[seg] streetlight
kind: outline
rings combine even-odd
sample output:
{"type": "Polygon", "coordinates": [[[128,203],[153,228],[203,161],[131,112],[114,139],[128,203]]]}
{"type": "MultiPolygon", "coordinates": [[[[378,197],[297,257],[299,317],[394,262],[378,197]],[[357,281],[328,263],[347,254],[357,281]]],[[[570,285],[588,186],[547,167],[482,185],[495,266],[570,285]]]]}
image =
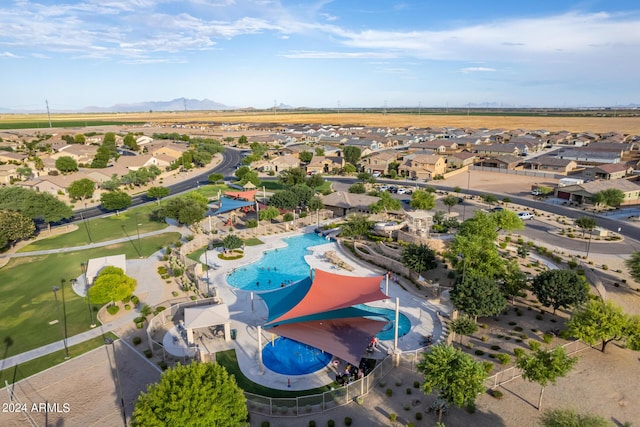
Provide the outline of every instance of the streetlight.
{"type": "MultiPolygon", "coordinates": [[[[469,168],[467,171],[468,180],[467,181],[467,193],[469,193],[470,187],[470,181],[471,171],[469,168]]],[[[463,206],[463,222],[466,218],[466,203],[464,203],[463,206]]]]}
{"type": "MultiPolygon", "coordinates": [[[[52,289],[56,306],[56,310],[58,314],[58,322],[60,319],[60,308],[57,297],[57,291],[62,290],[63,305],[63,309],[65,312],[64,297],[64,279],[62,279],[61,282],[62,289],[56,286],[55,285],[52,289]]],[[[64,324],[60,322],[61,332],[63,339],[63,343],[65,351],[65,359],[69,359],[69,355],[67,343],[66,328],[66,312],[64,317],[63,315],[63,320],[64,324]]]]}
{"type": "Polygon", "coordinates": [[[141,259],[142,257],[141,253],[137,245],[133,243],[131,238],[126,231],[124,223],[123,225],[122,223],[121,228],[123,232],[134,248],[138,254],[141,259]]]}
{"type": "MultiPolygon", "coordinates": [[[[81,221],[84,223],[85,227],[89,240],[91,244],[93,243],[92,239],[87,222],[83,215],[82,211],[80,211],[81,221]]],[[[86,202],[85,204],[85,210],[86,208],[86,202]]]]}
{"type": "Polygon", "coordinates": [[[87,297],[90,319],[90,327],[95,329],[96,324],[93,318],[93,314],[92,305],[90,299],[89,291],[90,287],[88,281],[87,274],[88,263],[84,262],[80,264],[82,272],[82,277],[84,281],[85,289],[85,293],[87,297]]]}
{"type": "Polygon", "coordinates": [[[111,345],[113,352],[114,363],[116,374],[118,392],[120,399],[121,410],[122,414],[123,422],[124,427],[127,427],[127,422],[124,402],[122,390],[121,381],[118,368],[116,352],[115,343],[113,339],[109,337],[105,338],[105,343],[111,345]]]}
{"type": "Polygon", "coordinates": [[[135,215],[137,232],[138,251],[138,253],[141,259],[142,257],[141,252],[140,237],[140,233],[139,226],[142,224],[138,223],[138,215],[136,211],[135,215]]]}

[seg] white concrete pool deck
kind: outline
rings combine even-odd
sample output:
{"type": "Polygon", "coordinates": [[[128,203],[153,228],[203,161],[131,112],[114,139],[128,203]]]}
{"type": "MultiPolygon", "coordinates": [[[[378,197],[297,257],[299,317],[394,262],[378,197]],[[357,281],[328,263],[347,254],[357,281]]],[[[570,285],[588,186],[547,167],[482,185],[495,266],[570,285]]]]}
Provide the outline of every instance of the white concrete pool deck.
{"type": "MultiPolygon", "coordinates": [[[[300,235],[299,231],[260,238],[265,244],[245,247],[245,255],[241,260],[228,261],[220,260],[215,250],[208,251],[207,258],[210,264],[216,263],[219,267],[209,271],[211,286],[228,306],[231,319],[231,328],[237,330],[236,340],[232,342],[235,348],[240,368],[246,377],[259,384],[273,388],[285,390],[304,390],[323,386],[335,380],[334,364],[330,364],[327,368],[311,374],[288,376],[276,373],[266,368],[259,369],[258,354],[258,326],[264,323],[267,317],[267,307],[257,293],[248,292],[235,288],[227,284],[226,277],[232,270],[257,261],[262,257],[263,252],[287,246],[282,238],[300,235]]],[[[443,332],[436,316],[437,311],[448,312],[449,308],[431,302],[404,290],[397,284],[390,281],[389,286],[388,300],[371,303],[367,305],[395,309],[395,299],[399,297],[400,311],[410,319],[412,327],[408,335],[398,338],[398,348],[402,351],[411,351],[421,348],[420,341],[423,336],[433,335],[435,343],[443,332]]],[[[310,247],[314,254],[304,256],[310,267],[344,275],[360,276],[383,275],[384,270],[355,262],[341,253],[336,243],[330,242],[316,246],[310,247]],[[353,267],[353,271],[332,268],[332,264],[320,255],[329,250],[333,250],[346,263],[353,267]]],[[[366,356],[381,359],[393,347],[393,340],[381,341],[375,354],[366,356]]],[[[270,332],[262,330],[262,345],[269,343],[273,336],[270,332]]],[[[285,269],[288,261],[284,258],[278,268],[285,269]]],[[[309,227],[308,232],[313,232],[314,227],[309,227]]],[[[339,364],[338,369],[344,368],[339,364]]],[[[383,281],[382,292],[385,286],[383,281]]]]}

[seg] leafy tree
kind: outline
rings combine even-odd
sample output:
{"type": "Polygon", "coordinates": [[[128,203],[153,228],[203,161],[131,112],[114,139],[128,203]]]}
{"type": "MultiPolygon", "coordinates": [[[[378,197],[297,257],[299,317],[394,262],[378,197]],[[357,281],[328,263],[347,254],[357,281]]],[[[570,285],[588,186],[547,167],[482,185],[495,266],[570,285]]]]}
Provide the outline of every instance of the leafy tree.
{"type": "Polygon", "coordinates": [[[504,230],[510,232],[524,229],[524,223],[515,212],[509,210],[503,209],[503,210],[490,213],[489,218],[495,222],[496,231],[504,230]]]}
{"type": "Polygon", "coordinates": [[[397,199],[393,198],[390,194],[386,192],[382,192],[379,197],[379,200],[369,206],[369,210],[374,213],[386,212],[385,214],[390,210],[397,211],[402,209],[401,202],[397,199]]]}
{"type": "Polygon", "coordinates": [[[247,172],[240,181],[239,183],[240,185],[244,185],[248,182],[250,182],[258,188],[261,184],[261,180],[259,179],[258,172],[253,170],[247,172]]]}
{"type": "Polygon", "coordinates": [[[373,222],[369,220],[367,216],[358,214],[353,214],[348,216],[346,223],[343,225],[341,227],[340,235],[344,237],[362,237],[369,233],[373,227],[373,222]]]}
{"type": "Polygon", "coordinates": [[[176,426],[193,427],[200,426],[247,427],[248,414],[245,397],[242,389],[237,384],[233,375],[230,375],[222,365],[215,363],[192,363],[188,365],[178,365],[164,372],[159,382],[149,386],[146,392],[139,395],[132,417],[133,426],[176,426]]]}
{"type": "Polygon", "coordinates": [[[291,187],[290,191],[296,195],[298,201],[297,205],[300,206],[304,205],[306,206],[309,201],[315,194],[314,190],[308,186],[304,184],[298,184],[292,187],[291,187]]]}
{"type": "Polygon", "coordinates": [[[306,179],[305,184],[309,187],[313,189],[320,187],[325,183],[325,179],[319,174],[313,174],[306,179]]]}
{"type": "Polygon", "coordinates": [[[461,316],[451,322],[450,325],[452,331],[460,336],[460,343],[462,346],[462,339],[464,335],[468,335],[472,334],[478,330],[478,327],[476,323],[471,317],[467,316],[461,316]]]}
{"type": "Polygon", "coordinates": [[[361,172],[357,174],[358,181],[359,180],[363,183],[375,183],[376,181],[375,177],[373,177],[370,173],[366,172],[361,172]]]}
{"type": "Polygon", "coordinates": [[[248,140],[246,136],[245,135],[241,135],[238,140],[238,144],[243,146],[248,144],[248,140]]]}
{"type": "Polygon", "coordinates": [[[557,309],[561,307],[565,308],[585,302],[588,296],[588,287],[583,278],[572,270],[549,270],[541,273],[535,277],[532,283],[532,291],[543,306],[547,307],[551,306],[554,310],[554,314],[557,309]]]}
{"type": "Polygon", "coordinates": [[[125,275],[123,269],[113,266],[107,266],[102,269],[92,285],[89,289],[89,297],[93,304],[103,304],[116,301],[120,301],[132,295],[137,285],[137,281],[134,279],[125,275]]]}
{"type": "Polygon", "coordinates": [[[223,180],[224,178],[225,177],[221,174],[217,173],[213,173],[208,176],[208,181],[213,184],[217,183],[223,180]]]}
{"type": "Polygon", "coordinates": [[[539,421],[541,427],[614,427],[614,424],[604,418],[594,414],[579,414],[573,409],[559,408],[555,408],[550,410],[546,410],[540,418],[539,421]]]}
{"type": "Polygon", "coordinates": [[[549,383],[554,384],[558,378],[566,376],[573,368],[577,362],[577,358],[567,356],[564,347],[557,347],[551,350],[538,349],[533,354],[523,355],[516,360],[516,366],[522,370],[522,377],[529,381],[535,382],[541,385],[541,389],[537,409],[541,410],[542,399],[545,386],[549,383]]]}
{"type": "Polygon", "coordinates": [[[60,220],[71,217],[74,214],[70,207],[49,193],[39,192],[21,187],[14,186],[8,187],[0,188],[0,209],[5,209],[19,212],[33,220],[40,219],[47,223],[59,222],[60,220]]]}
{"type": "Polygon", "coordinates": [[[496,315],[503,311],[506,306],[506,301],[496,281],[488,277],[474,275],[466,272],[462,281],[456,283],[450,294],[452,302],[456,308],[473,317],[496,315]]]}
{"type": "Polygon", "coordinates": [[[30,238],[35,232],[35,225],[33,220],[19,212],[8,210],[0,210],[0,236],[3,236],[1,240],[4,244],[1,248],[8,245],[11,245],[18,241],[30,238]]]}
{"type": "Polygon", "coordinates": [[[251,171],[251,169],[247,166],[241,166],[241,167],[237,169],[234,173],[234,174],[238,179],[240,181],[244,179],[245,175],[251,171]]]}
{"type": "Polygon", "coordinates": [[[433,193],[421,190],[417,190],[412,193],[412,197],[410,202],[410,206],[414,209],[419,210],[430,210],[434,208],[436,203],[433,193]]]}
{"type": "Polygon", "coordinates": [[[344,154],[345,161],[353,165],[357,165],[361,155],[361,150],[359,147],[351,146],[346,146],[343,150],[343,156],[344,154]]]}
{"type": "Polygon", "coordinates": [[[102,182],[100,186],[103,190],[112,191],[113,191],[119,188],[119,187],[122,183],[120,177],[116,174],[112,174],[111,178],[109,180],[102,182]]]}
{"type": "Polygon", "coordinates": [[[294,216],[291,212],[288,212],[283,215],[283,221],[285,222],[289,222],[293,221],[295,217],[294,216]]]}
{"type": "Polygon", "coordinates": [[[86,141],[85,135],[81,134],[78,134],[74,135],[74,143],[79,144],[84,144],[86,141]]]}
{"type": "Polygon", "coordinates": [[[319,197],[315,196],[309,200],[308,206],[307,204],[308,209],[313,211],[316,210],[323,209],[324,205],[322,201],[319,197]]]}
{"type": "Polygon", "coordinates": [[[626,347],[634,351],[640,351],[640,315],[633,315],[629,316],[623,330],[623,333],[626,339],[626,347]]]}
{"type": "Polygon", "coordinates": [[[62,156],[55,160],[55,165],[56,169],[63,173],[73,172],[78,170],[78,164],[76,160],[69,156],[62,156]]]}
{"type": "Polygon", "coordinates": [[[190,226],[204,218],[208,208],[207,202],[206,198],[198,193],[193,192],[186,195],[172,198],[166,201],[164,205],[159,211],[159,215],[162,217],[172,218],[183,224],[190,226]]]}
{"type": "Polygon", "coordinates": [[[123,139],[123,144],[129,149],[133,151],[137,151],[140,150],[135,137],[132,133],[128,133],[123,139]]]}
{"type": "Polygon", "coordinates": [[[159,186],[155,186],[150,188],[149,188],[146,194],[148,198],[154,199],[157,201],[158,207],[160,204],[160,200],[164,197],[168,196],[170,193],[170,189],[165,187],[159,186]]]}
{"type": "Polygon", "coordinates": [[[460,194],[462,190],[460,186],[455,186],[453,189],[454,192],[458,194],[460,194]]]}
{"type": "Polygon", "coordinates": [[[33,172],[31,168],[27,167],[18,167],[16,170],[17,174],[22,178],[28,178],[32,176],[33,174],[33,172]]]}
{"type": "Polygon", "coordinates": [[[527,275],[519,269],[518,263],[514,262],[510,262],[505,265],[507,265],[506,272],[500,285],[500,287],[505,297],[510,298],[513,305],[516,296],[520,295],[523,289],[525,289],[528,283],[527,275]]]}
{"type": "Polygon", "coordinates": [[[81,200],[83,201],[93,196],[95,189],[95,183],[87,178],[82,178],[71,183],[68,188],[67,191],[72,200],[81,200]]]}
{"type": "Polygon", "coordinates": [[[452,207],[456,206],[458,203],[458,197],[452,195],[448,195],[441,199],[443,204],[447,207],[448,211],[449,215],[450,214],[452,207]]]}
{"type": "Polygon", "coordinates": [[[101,195],[101,204],[104,209],[112,211],[117,211],[125,209],[131,205],[131,197],[126,193],[117,189],[116,191],[112,191],[106,192],[101,195]]]}
{"type": "Polygon", "coordinates": [[[599,300],[590,300],[581,306],[575,309],[567,325],[568,332],[573,336],[591,345],[601,342],[601,351],[604,352],[608,343],[612,341],[624,341],[626,337],[626,327],[630,319],[622,310],[622,309],[611,301],[604,301],[599,300]]]}
{"type": "Polygon", "coordinates": [[[410,269],[418,273],[433,269],[437,267],[437,263],[435,251],[424,244],[417,244],[411,243],[402,249],[401,255],[403,264],[410,269]]]}
{"type": "Polygon", "coordinates": [[[640,282],[640,251],[635,251],[637,252],[633,252],[629,258],[625,260],[625,266],[629,269],[629,273],[634,280],[640,282]]]}
{"type": "Polygon", "coordinates": [[[480,196],[485,203],[492,204],[496,203],[498,200],[498,199],[495,195],[486,193],[480,196]]]}
{"type": "Polygon", "coordinates": [[[603,204],[610,207],[618,207],[624,202],[625,196],[624,192],[618,189],[611,188],[595,193],[592,197],[592,202],[597,205],[599,204],[603,204]]]}
{"type": "Polygon", "coordinates": [[[298,197],[293,191],[287,190],[279,192],[272,195],[268,202],[268,206],[273,206],[280,209],[295,209],[298,205],[298,197]]]}
{"type": "Polygon", "coordinates": [[[356,172],[356,166],[353,165],[347,162],[343,168],[343,172],[347,174],[351,174],[356,172]]]}
{"type": "Polygon", "coordinates": [[[299,154],[299,158],[301,162],[308,163],[312,160],[313,156],[313,153],[308,151],[304,151],[300,153],[299,154]]]}
{"type": "Polygon", "coordinates": [[[236,249],[242,247],[243,243],[239,236],[234,235],[230,234],[223,239],[222,243],[222,247],[226,249],[227,250],[231,250],[236,249]]]}
{"type": "Polygon", "coordinates": [[[315,150],[315,155],[320,156],[325,156],[325,149],[321,147],[316,147],[315,150]]]}
{"type": "Polygon", "coordinates": [[[272,220],[278,217],[280,214],[279,210],[275,207],[271,206],[266,209],[259,212],[259,219],[262,220],[272,220]]]}
{"type": "Polygon", "coordinates": [[[300,168],[292,168],[290,169],[281,171],[278,180],[282,183],[291,186],[299,184],[304,184],[306,179],[306,175],[305,171],[300,168]]]}
{"type": "Polygon", "coordinates": [[[418,371],[424,376],[423,391],[429,395],[433,390],[437,390],[439,398],[461,407],[473,403],[479,394],[484,391],[484,382],[487,375],[481,362],[477,362],[469,355],[463,352],[443,343],[431,347],[423,356],[417,367],[418,371]]]}
{"type": "Polygon", "coordinates": [[[366,189],[363,183],[354,183],[349,187],[348,191],[349,193],[358,194],[362,194],[366,193],[366,189]]]}
{"type": "Polygon", "coordinates": [[[586,230],[592,231],[590,230],[592,230],[596,227],[597,223],[595,219],[591,217],[588,217],[584,216],[586,217],[581,217],[577,219],[576,219],[575,223],[582,231],[582,236],[584,239],[586,230]]]}

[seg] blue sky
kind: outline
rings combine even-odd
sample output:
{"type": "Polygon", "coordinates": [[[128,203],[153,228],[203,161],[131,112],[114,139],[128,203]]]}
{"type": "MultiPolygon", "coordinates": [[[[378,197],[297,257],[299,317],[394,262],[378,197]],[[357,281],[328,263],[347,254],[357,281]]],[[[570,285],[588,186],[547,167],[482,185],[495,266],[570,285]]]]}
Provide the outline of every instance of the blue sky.
{"type": "Polygon", "coordinates": [[[470,103],[515,106],[561,107],[622,105],[640,102],[640,3],[636,0],[599,1],[433,0],[402,1],[364,0],[351,1],[219,0],[5,0],[0,7],[0,67],[2,71],[0,107],[19,109],[42,109],[46,98],[54,111],[146,101],[163,101],[181,97],[213,100],[230,106],[268,108],[276,102],[298,107],[336,107],[465,106],[470,103]]]}

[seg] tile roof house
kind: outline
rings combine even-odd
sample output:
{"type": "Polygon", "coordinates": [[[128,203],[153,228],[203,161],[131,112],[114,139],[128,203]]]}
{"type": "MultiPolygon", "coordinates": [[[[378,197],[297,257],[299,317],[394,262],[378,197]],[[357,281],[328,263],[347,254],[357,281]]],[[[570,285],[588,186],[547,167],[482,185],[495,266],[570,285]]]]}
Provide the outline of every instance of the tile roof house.
{"type": "Polygon", "coordinates": [[[380,198],[363,194],[356,194],[343,191],[338,191],[320,197],[325,207],[333,212],[335,216],[346,216],[353,213],[370,214],[369,206],[377,202],[380,198]]]}
{"type": "Polygon", "coordinates": [[[577,164],[574,160],[566,159],[550,156],[541,156],[536,158],[523,161],[525,168],[538,171],[552,172],[565,175],[577,168],[577,164]]]}
{"type": "Polygon", "coordinates": [[[522,157],[511,155],[502,155],[498,156],[494,156],[488,157],[475,164],[482,167],[500,169],[513,170],[517,169],[522,161],[522,157]]]}
{"type": "Polygon", "coordinates": [[[458,168],[471,165],[475,162],[477,158],[475,154],[465,151],[460,152],[452,153],[446,155],[447,165],[450,168],[458,168]]]}
{"type": "Polygon", "coordinates": [[[479,145],[474,148],[475,153],[481,156],[511,155],[518,156],[521,152],[516,144],[503,143],[505,144],[499,144],[479,145]]]}
{"type": "Polygon", "coordinates": [[[0,165],[0,184],[10,184],[14,180],[18,178],[17,170],[18,166],[10,164],[6,164],[4,165],[0,165]]]}
{"type": "Polygon", "coordinates": [[[378,172],[381,174],[385,175],[389,173],[389,163],[397,162],[399,155],[398,151],[394,150],[386,150],[373,153],[366,157],[360,159],[359,165],[363,167],[366,172],[371,173],[378,172]]]}
{"type": "Polygon", "coordinates": [[[28,158],[28,154],[6,151],[0,151],[0,162],[11,162],[24,163],[24,161],[28,158]]]}
{"type": "Polygon", "coordinates": [[[271,159],[258,161],[252,163],[251,167],[262,172],[278,172],[295,168],[300,167],[300,161],[298,157],[290,154],[289,155],[277,156],[271,159]]]}
{"type": "Polygon", "coordinates": [[[460,147],[459,143],[462,141],[455,140],[443,139],[437,139],[439,140],[434,140],[417,143],[412,144],[409,148],[410,151],[415,151],[419,150],[428,151],[434,154],[445,155],[443,154],[459,151],[460,147]]]}
{"type": "Polygon", "coordinates": [[[82,164],[90,164],[93,160],[98,150],[98,146],[92,145],[75,144],[71,144],[60,148],[57,152],[51,155],[51,158],[56,159],[67,156],[73,158],[77,163],[82,164]]]}
{"type": "Polygon", "coordinates": [[[344,157],[338,156],[320,156],[314,155],[310,163],[306,166],[306,170],[308,174],[315,173],[328,173],[341,170],[344,167],[345,163],[344,157]]]}
{"type": "Polygon", "coordinates": [[[443,175],[446,171],[446,161],[443,156],[426,154],[406,155],[399,167],[399,174],[407,178],[426,179],[433,179],[434,176],[443,175]]]}
{"type": "Polygon", "coordinates": [[[604,164],[600,165],[590,168],[586,169],[583,173],[584,176],[593,179],[610,180],[623,178],[630,174],[633,169],[632,167],[626,164],[622,163],[612,163],[610,164],[604,164]]]}
{"type": "Polygon", "coordinates": [[[634,182],[624,179],[619,179],[615,180],[602,180],[589,182],[581,184],[572,185],[556,188],[555,193],[556,197],[581,204],[584,203],[591,203],[591,197],[595,194],[604,190],[611,189],[617,189],[623,192],[625,196],[622,205],[631,205],[640,203],[640,186],[634,182]]]}
{"type": "Polygon", "coordinates": [[[557,153],[557,157],[576,161],[579,165],[590,166],[594,166],[599,164],[616,163],[620,163],[622,159],[622,151],[615,152],[602,150],[596,151],[589,150],[589,146],[584,148],[580,148],[561,150],[557,153]]]}

